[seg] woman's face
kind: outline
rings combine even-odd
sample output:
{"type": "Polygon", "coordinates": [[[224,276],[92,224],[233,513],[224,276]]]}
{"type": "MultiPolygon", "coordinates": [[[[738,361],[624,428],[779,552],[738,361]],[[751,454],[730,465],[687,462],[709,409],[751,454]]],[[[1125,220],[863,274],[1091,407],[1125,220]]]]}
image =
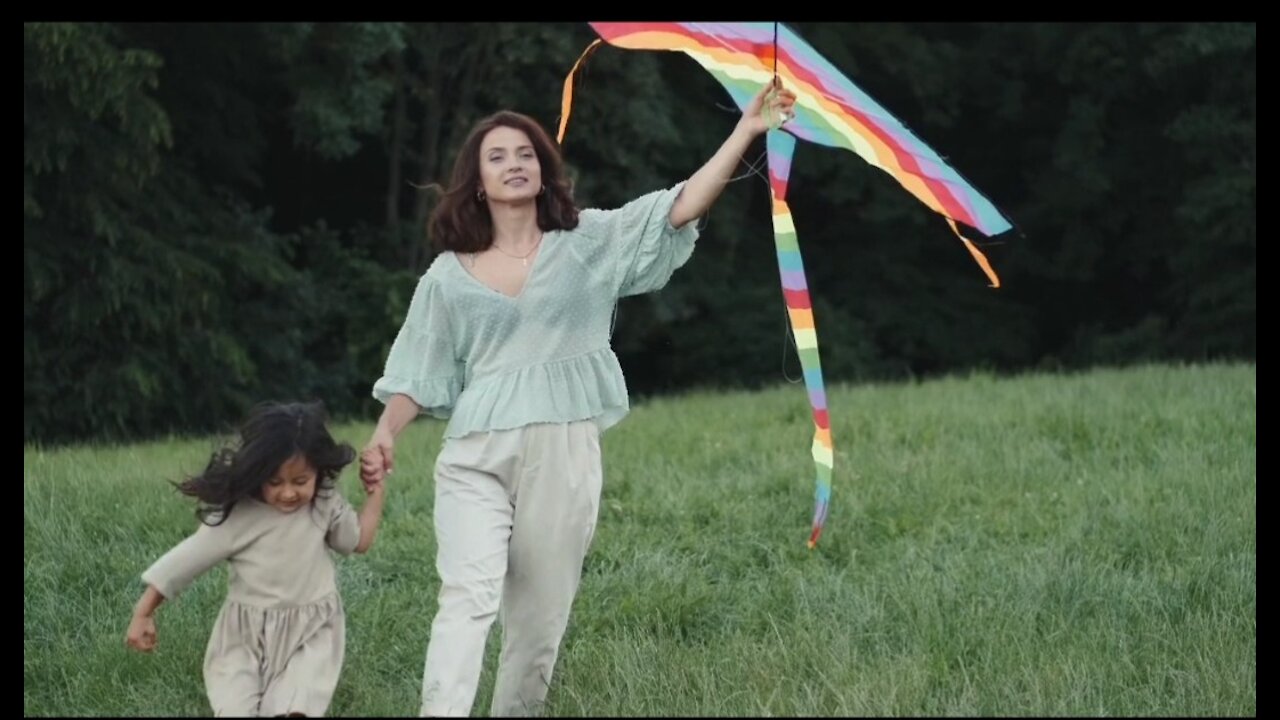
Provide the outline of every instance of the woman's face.
{"type": "Polygon", "coordinates": [[[541,193],[542,185],[540,163],[528,134],[518,129],[503,126],[492,129],[481,141],[479,162],[481,189],[489,202],[512,203],[517,204],[534,200],[541,193]]]}

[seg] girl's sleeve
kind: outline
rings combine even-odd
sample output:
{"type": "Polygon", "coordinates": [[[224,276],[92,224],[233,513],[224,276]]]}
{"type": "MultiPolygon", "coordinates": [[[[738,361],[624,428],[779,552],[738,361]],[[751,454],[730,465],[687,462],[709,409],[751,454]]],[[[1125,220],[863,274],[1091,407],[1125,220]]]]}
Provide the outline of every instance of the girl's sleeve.
{"type": "Polygon", "coordinates": [[[165,554],[142,574],[143,581],[155,587],[165,599],[170,600],[183,592],[191,583],[218,563],[229,558],[232,552],[227,525],[211,526],[201,523],[199,529],[165,554]]]}
{"type": "Polygon", "coordinates": [[[335,492],[328,504],[329,508],[329,524],[326,536],[326,542],[330,548],[342,555],[349,555],[355,551],[360,539],[361,530],[357,513],[351,504],[341,495],[335,492]]]}

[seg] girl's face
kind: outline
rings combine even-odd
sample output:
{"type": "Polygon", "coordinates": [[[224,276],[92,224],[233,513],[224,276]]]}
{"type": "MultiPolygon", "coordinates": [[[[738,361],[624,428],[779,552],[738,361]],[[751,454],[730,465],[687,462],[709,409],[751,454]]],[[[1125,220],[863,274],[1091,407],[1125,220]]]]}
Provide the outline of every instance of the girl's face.
{"type": "Polygon", "coordinates": [[[262,488],[263,501],[284,513],[291,513],[309,504],[314,496],[316,488],[317,472],[308,462],[304,456],[299,454],[284,462],[262,488]]]}

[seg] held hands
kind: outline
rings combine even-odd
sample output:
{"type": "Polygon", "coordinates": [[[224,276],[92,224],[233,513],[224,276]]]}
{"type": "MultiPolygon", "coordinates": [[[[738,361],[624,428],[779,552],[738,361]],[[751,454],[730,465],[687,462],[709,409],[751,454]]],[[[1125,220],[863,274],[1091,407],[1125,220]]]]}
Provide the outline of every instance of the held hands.
{"type": "Polygon", "coordinates": [[[367,492],[372,493],[374,485],[380,485],[393,470],[394,460],[393,441],[389,433],[378,429],[373,435],[362,451],[360,457],[360,476],[367,492]]]}

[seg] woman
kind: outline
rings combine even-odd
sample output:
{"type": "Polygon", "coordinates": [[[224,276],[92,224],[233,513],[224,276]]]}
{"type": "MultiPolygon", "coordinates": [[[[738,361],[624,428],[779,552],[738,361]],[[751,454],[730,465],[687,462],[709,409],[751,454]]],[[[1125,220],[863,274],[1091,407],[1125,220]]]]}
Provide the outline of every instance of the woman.
{"type": "Polygon", "coordinates": [[[450,185],[432,217],[429,230],[441,253],[420,279],[406,317],[372,392],[386,407],[361,457],[361,478],[372,485],[392,472],[394,439],[421,412],[449,421],[435,466],[435,524],[441,592],[424,664],[422,715],[469,715],[474,700],[488,631],[501,608],[504,640],[491,710],[494,715],[535,714],[544,701],[596,521],[602,478],[599,435],[628,412],[628,396],[621,368],[609,344],[612,310],[617,298],[659,290],[690,257],[698,234],[696,224],[719,196],[749,144],[769,127],[769,118],[791,119],[795,95],[775,84],[761,89],[717,152],[689,178],[669,189],[652,192],[613,210],[576,209],[557,147],[536,121],[514,112],[500,112],[478,123],[459,152],[450,185]]]}

